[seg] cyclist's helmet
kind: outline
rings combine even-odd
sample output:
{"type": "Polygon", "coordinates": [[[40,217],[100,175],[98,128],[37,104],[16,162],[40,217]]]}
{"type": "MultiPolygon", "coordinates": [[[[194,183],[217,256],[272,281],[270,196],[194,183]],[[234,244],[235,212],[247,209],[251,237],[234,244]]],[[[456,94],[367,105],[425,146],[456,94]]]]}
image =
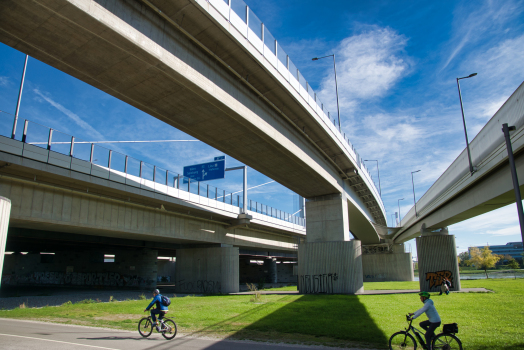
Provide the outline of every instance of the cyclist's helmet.
{"type": "Polygon", "coordinates": [[[156,294],[160,294],[158,289],[156,289],[152,291],[154,292],[152,293],[156,294]]]}
{"type": "Polygon", "coordinates": [[[430,298],[430,294],[428,292],[422,291],[424,292],[420,292],[419,295],[420,296],[428,298],[430,298]]]}

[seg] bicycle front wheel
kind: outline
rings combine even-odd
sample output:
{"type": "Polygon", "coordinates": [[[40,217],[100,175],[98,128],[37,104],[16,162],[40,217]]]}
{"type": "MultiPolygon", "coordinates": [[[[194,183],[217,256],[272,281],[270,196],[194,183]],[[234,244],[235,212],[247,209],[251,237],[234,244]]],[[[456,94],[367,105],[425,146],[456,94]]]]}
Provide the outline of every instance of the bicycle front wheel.
{"type": "Polygon", "coordinates": [[[145,317],[141,319],[138,324],[138,330],[141,336],[143,337],[147,337],[151,335],[153,329],[152,324],[150,319],[146,317],[145,317]]]}
{"type": "Polygon", "coordinates": [[[433,350],[462,350],[462,346],[461,342],[456,336],[451,334],[442,333],[438,335],[433,339],[432,344],[433,350]]]}
{"type": "Polygon", "coordinates": [[[162,330],[162,334],[164,338],[169,340],[174,338],[176,336],[177,332],[177,328],[176,324],[173,320],[169,319],[164,319],[164,329],[162,330]]]}
{"type": "Polygon", "coordinates": [[[389,342],[389,349],[392,350],[405,350],[410,349],[415,350],[417,345],[416,341],[415,340],[411,335],[404,331],[399,332],[395,333],[390,337],[389,342]]]}

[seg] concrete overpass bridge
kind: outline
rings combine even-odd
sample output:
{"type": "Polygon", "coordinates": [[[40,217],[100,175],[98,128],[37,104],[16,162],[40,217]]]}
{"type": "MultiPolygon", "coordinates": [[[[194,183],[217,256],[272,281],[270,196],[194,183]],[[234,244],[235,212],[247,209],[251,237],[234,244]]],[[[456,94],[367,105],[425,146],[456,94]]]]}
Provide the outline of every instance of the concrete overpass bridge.
{"type": "MultiPolygon", "coordinates": [[[[467,150],[464,150],[428,190],[416,203],[416,212],[414,207],[405,215],[397,232],[390,234],[395,243],[401,243],[419,236],[423,231],[434,231],[502,207],[515,202],[515,199],[509,166],[508,155],[504,136],[501,130],[504,123],[517,128],[512,133],[511,138],[518,174],[524,174],[524,137],[524,82],[517,89],[482,129],[470,143],[471,156],[473,165],[477,170],[470,174],[467,150]]],[[[524,176],[520,176],[521,191],[524,184],[524,176]]]]}
{"type": "Polygon", "coordinates": [[[361,244],[374,246],[382,243],[387,232],[385,210],[375,185],[358,154],[294,64],[264,25],[244,3],[216,0],[177,0],[173,1],[151,0],[10,0],[0,3],[0,41],[90,84],[187,133],[259,171],[306,198],[308,249],[303,249],[300,276],[314,276],[337,270],[344,271],[338,292],[355,292],[362,287],[360,260],[361,244]],[[334,248],[327,242],[334,242],[340,254],[333,258],[334,248]],[[357,240],[350,241],[350,232],[357,240]]]}
{"type": "Polygon", "coordinates": [[[471,160],[476,171],[470,173],[467,149],[465,149],[420,199],[402,220],[400,229],[390,229],[389,238],[391,243],[402,243],[416,237],[421,289],[428,290],[439,287],[442,276],[456,279],[453,288],[457,291],[460,287],[456,248],[454,237],[448,234],[447,226],[472,218],[515,202],[515,198],[508,158],[508,153],[501,125],[506,123],[510,126],[515,126],[516,130],[511,132],[511,139],[517,172],[520,176],[518,183],[522,192],[524,187],[524,82],[515,91],[470,143],[471,160]]]}
{"type": "MultiPolygon", "coordinates": [[[[294,282],[293,265],[284,265],[296,261],[297,244],[306,237],[305,219],[250,200],[245,213],[239,196],[134,159],[94,144],[86,144],[80,140],[25,120],[23,142],[0,136],[0,196],[11,199],[8,238],[3,243],[1,252],[35,252],[30,256],[8,256],[4,273],[5,285],[36,283],[33,276],[46,272],[56,274],[66,266],[53,266],[50,271],[41,271],[45,264],[39,264],[40,252],[51,252],[67,260],[66,256],[72,252],[80,256],[74,260],[85,260],[94,255],[101,259],[104,252],[116,255],[118,260],[127,259],[146,267],[140,273],[141,283],[157,281],[157,277],[166,277],[173,282],[175,277],[186,274],[199,275],[184,259],[184,252],[196,250],[207,255],[217,248],[230,251],[230,259],[236,258],[238,271],[230,278],[214,280],[212,284],[220,283],[221,291],[237,290],[239,282],[259,282],[262,277],[272,282],[294,282]],[[154,266],[158,256],[177,257],[180,271],[154,266]],[[264,261],[266,273],[257,272],[253,261],[264,261]],[[138,256],[130,260],[131,252],[138,251],[138,256]],[[42,142],[37,141],[43,136],[48,141],[42,142]],[[90,152],[82,152],[82,146],[90,152]]],[[[193,284],[192,289],[183,284],[181,291],[207,292],[188,276],[176,279],[193,284]]],[[[83,267],[82,276],[94,273],[93,268],[83,267]]],[[[96,274],[108,268],[96,266],[96,274]]],[[[51,281],[44,279],[51,284],[57,284],[57,278],[51,281]]],[[[67,277],[62,271],[60,282],[67,277]]],[[[118,275],[128,272],[117,270],[118,275]]],[[[199,277],[197,281],[209,280],[199,277]]]]}

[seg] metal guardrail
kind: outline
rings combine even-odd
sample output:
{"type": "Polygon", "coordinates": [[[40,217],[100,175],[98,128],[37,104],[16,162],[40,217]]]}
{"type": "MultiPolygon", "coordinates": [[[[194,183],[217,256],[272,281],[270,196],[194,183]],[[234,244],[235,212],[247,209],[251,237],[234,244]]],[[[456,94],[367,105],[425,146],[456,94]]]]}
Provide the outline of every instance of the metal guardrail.
{"type": "Polygon", "coordinates": [[[374,194],[384,213],[385,209],[373,178],[364,164],[359,154],[344,133],[340,132],[335,118],[331,118],[330,113],[298,69],[283,49],[264,24],[245,3],[243,0],[205,0],[219,13],[242,35],[246,38],[249,43],[278,71],[283,78],[287,80],[294,89],[316,113],[325,124],[341,142],[352,157],[366,179],[369,187],[374,194]]]}
{"type": "MultiPolygon", "coordinates": [[[[175,172],[148,163],[91,142],[79,139],[75,137],[32,121],[24,120],[22,133],[18,127],[15,139],[35,148],[24,149],[25,153],[32,154],[33,158],[57,165],[80,171],[95,176],[126,183],[141,184],[145,179],[146,185],[153,186],[157,184],[166,188],[173,188],[220,202],[239,208],[243,208],[243,200],[241,196],[213,186],[204,182],[196,181],[175,172]],[[56,152],[39,152],[38,149],[56,152]],[[90,163],[89,169],[84,165],[90,163]]],[[[257,213],[305,227],[305,219],[266,205],[250,200],[248,210],[257,213]]],[[[0,137],[4,136],[10,139],[13,119],[5,118],[12,115],[0,110],[0,137]]]]}

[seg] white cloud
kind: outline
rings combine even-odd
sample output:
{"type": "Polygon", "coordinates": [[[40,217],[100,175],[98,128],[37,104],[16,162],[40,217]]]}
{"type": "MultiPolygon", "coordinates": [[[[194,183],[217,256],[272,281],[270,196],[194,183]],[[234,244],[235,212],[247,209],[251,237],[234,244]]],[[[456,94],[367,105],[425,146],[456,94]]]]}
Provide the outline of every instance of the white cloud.
{"type": "MultiPolygon", "coordinates": [[[[405,74],[411,65],[410,60],[404,53],[404,49],[407,43],[407,39],[390,28],[380,28],[376,26],[372,26],[360,34],[343,39],[336,50],[337,66],[337,77],[341,109],[354,109],[358,100],[382,96],[405,74]]],[[[329,105],[331,110],[336,111],[335,91],[335,82],[332,67],[325,71],[325,76],[321,83],[321,88],[319,94],[320,98],[329,105]]]]}
{"type": "Polygon", "coordinates": [[[0,86],[7,86],[9,82],[9,78],[5,76],[0,76],[0,86]]]}

